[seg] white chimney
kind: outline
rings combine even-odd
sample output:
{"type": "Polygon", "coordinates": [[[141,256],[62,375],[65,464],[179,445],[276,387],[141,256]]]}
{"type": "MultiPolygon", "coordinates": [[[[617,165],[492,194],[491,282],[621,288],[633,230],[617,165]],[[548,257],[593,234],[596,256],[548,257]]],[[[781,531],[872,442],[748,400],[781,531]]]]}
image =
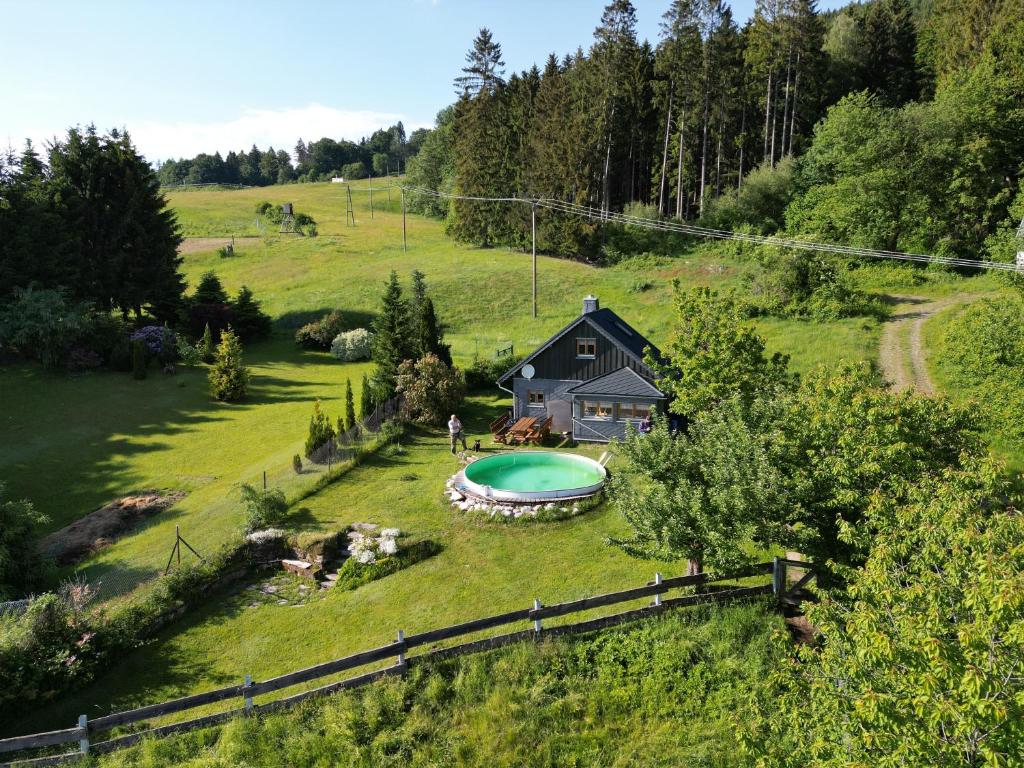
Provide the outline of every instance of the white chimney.
{"type": "Polygon", "coordinates": [[[583,301],[582,314],[586,314],[597,311],[599,308],[599,300],[592,294],[585,297],[583,301]]]}

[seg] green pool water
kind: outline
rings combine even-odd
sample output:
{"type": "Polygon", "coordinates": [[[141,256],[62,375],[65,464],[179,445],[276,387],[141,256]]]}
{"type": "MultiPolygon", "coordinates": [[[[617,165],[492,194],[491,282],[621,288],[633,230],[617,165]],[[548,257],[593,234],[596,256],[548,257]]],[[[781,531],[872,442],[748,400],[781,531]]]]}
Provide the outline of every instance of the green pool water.
{"type": "Polygon", "coordinates": [[[605,472],[597,462],[585,457],[562,453],[531,451],[496,455],[479,460],[468,465],[465,470],[466,479],[479,485],[501,490],[524,493],[582,489],[601,484],[605,479],[605,472]]]}

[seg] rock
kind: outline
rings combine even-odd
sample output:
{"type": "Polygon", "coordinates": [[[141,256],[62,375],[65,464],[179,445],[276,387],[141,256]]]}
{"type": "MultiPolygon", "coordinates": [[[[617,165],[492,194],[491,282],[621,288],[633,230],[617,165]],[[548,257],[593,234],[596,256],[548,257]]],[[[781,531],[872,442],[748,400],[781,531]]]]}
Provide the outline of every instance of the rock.
{"type": "Polygon", "coordinates": [[[280,561],[285,570],[310,579],[314,579],[314,567],[312,563],[300,560],[292,560],[284,559],[280,561]]]}
{"type": "Polygon", "coordinates": [[[351,524],[350,528],[354,531],[366,534],[370,534],[374,533],[379,529],[379,525],[368,523],[359,522],[351,524]]]}
{"type": "Polygon", "coordinates": [[[281,599],[277,601],[278,606],[279,605],[287,605],[289,601],[285,599],[281,599]]]}

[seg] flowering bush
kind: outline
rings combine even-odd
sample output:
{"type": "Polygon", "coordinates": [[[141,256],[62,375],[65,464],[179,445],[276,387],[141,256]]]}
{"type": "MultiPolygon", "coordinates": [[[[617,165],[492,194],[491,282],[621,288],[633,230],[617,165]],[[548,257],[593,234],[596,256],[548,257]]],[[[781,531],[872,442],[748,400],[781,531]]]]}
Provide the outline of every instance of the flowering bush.
{"type": "Polygon", "coordinates": [[[365,328],[358,328],[353,330],[339,333],[333,340],[330,351],[333,356],[342,361],[349,362],[369,359],[371,355],[373,334],[365,328]]]}
{"type": "Polygon", "coordinates": [[[399,550],[397,540],[401,535],[401,530],[394,528],[388,528],[381,531],[375,536],[356,531],[349,532],[349,550],[353,559],[357,562],[364,565],[371,565],[377,562],[378,558],[383,558],[397,554],[399,550]]]}
{"type": "Polygon", "coordinates": [[[318,320],[307,324],[298,329],[295,336],[296,341],[302,348],[329,350],[334,339],[345,330],[346,324],[345,316],[338,310],[334,310],[318,320]]]}
{"type": "Polygon", "coordinates": [[[165,354],[165,339],[169,347],[166,351],[169,355],[172,350],[176,353],[176,341],[174,333],[163,326],[151,325],[140,328],[130,335],[130,341],[142,341],[145,345],[150,354],[162,360],[165,354]]]}

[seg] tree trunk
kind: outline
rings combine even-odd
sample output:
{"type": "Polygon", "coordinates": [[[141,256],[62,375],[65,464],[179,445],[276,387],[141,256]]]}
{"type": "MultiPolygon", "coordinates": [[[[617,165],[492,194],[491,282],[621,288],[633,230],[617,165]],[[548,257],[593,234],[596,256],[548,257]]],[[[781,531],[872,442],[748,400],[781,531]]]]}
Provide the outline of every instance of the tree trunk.
{"type": "Polygon", "coordinates": [[[666,114],[665,135],[659,187],[659,215],[664,216],[665,212],[664,204],[665,200],[665,192],[667,164],[667,155],[669,143],[671,126],[671,117],[673,98],[674,82],[670,80],[670,90],[667,110],[666,114]]]}
{"type": "Polygon", "coordinates": [[[772,71],[769,71],[768,76],[766,95],[765,126],[764,124],[764,146],[763,159],[768,160],[769,140],[769,130],[771,111],[772,83],[772,71]]]}
{"type": "Polygon", "coordinates": [[[737,190],[742,189],[742,184],[744,172],[744,149],[746,137],[745,133],[746,104],[745,101],[742,108],[741,119],[740,137],[739,148],[739,164],[737,184],[737,190]]]}
{"type": "Polygon", "coordinates": [[[684,143],[685,117],[685,107],[681,111],[679,127],[678,158],[677,169],[677,185],[676,208],[676,216],[678,220],[683,220],[683,198],[684,194],[683,183],[683,165],[684,143]]]}
{"type": "Polygon", "coordinates": [[[789,134],[789,145],[788,154],[792,154],[793,150],[793,139],[795,128],[795,117],[797,101],[798,88],[800,69],[799,71],[800,59],[800,52],[797,53],[796,69],[794,77],[793,97],[790,115],[791,124],[789,134]]]}
{"type": "Polygon", "coordinates": [[[709,99],[710,100],[709,88],[706,84],[704,95],[704,104],[702,122],[702,144],[700,168],[701,175],[699,189],[699,193],[698,216],[703,215],[705,198],[706,169],[708,136],[709,99]]]}
{"type": "Polygon", "coordinates": [[[771,134],[770,157],[770,168],[774,168],[775,156],[776,131],[777,113],[777,99],[776,97],[774,107],[771,113],[771,134]]]}
{"type": "Polygon", "coordinates": [[[614,122],[615,106],[613,103],[609,121],[606,143],[606,154],[603,177],[602,188],[602,194],[603,198],[602,205],[603,219],[607,220],[607,213],[609,209],[610,181],[610,161],[612,145],[612,127],[614,122]]]}
{"type": "Polygon", "coordinates": [[[786,82],[784,93],[784,106],[782,120],[782,130],[780,150],[780,159],[786,152],[786,133],[788,118],[788,112],[790,105],[790,88],[792,68],[792,48],[790,48],[787,58],[786,82]]]}

